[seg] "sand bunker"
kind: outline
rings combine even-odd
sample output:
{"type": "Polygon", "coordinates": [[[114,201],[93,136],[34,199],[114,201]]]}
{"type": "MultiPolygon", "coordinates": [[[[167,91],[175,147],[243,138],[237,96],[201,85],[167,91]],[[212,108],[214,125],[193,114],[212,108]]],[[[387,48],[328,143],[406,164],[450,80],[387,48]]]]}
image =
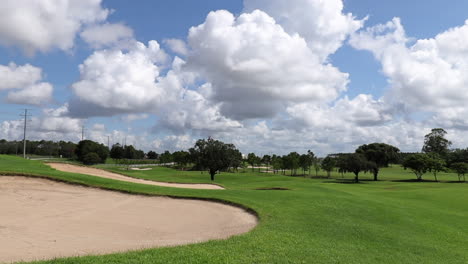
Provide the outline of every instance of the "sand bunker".
{"type": "Polygon", "coordinates": [[[140,171],[148,171],[153,169],[151,168],[131,168],[131,170],[140,171]]]}
{"type": "Polygon", "coordinates": [[[130,195],[115,192],[77,186],[40,179],[6,176],[0,176],[0,202],[1,206],[0,225],[0,263],[21,261],[44,260],[59,257],[103,254],[154,247],[187,244],[215,239],[225,239],[231,236],[247,232],[256,225],[256,217],[239,208],[213,202],[130,195]]]}
{"type": "Polygon", "coordinates": [[[224,189],[223,187],[213,184],[193,184],[173,183],[169,183],[152,181],[134,178],[110,172],[103,170],[93,168],[68,164],[58,163],[47,163],[53,168],[62,171],[75,173],[86,174],[106,178],[135,183],[167,187],[183,188],[194,189],[206,189],[217,190],[224,189]]]}

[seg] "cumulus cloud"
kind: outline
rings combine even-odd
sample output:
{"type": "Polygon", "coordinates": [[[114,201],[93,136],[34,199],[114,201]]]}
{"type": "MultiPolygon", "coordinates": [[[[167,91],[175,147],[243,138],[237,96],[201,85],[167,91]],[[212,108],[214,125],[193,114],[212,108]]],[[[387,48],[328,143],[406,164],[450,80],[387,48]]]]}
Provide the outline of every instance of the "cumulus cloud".
{"type": "Polygon", "coordinates": [[[150,41],[147,46],[140,42],[136,42],[131,49],[126,52],[118,49],[102,50],[94,52],[91,56],[86,59],[83,64],[79,66],[80,72],[80,80],[72,85],[72,89],[76,98],[70,106],[72,112],[77,115],[90,114],[99,115],[99,111],[95,113],[88,113],[91,106],[98,110],[108,110],[102,112],[101,115],[114,115],[118,114],[146,112],[153,110],[164,100],[168,99],[169,95],[165,89],[161,89],[157,84],[160,68],[157,64],[165,63],[166,55],[159,45],[156,41],[150,41]]]}
{"type": "Polygon", "coordinates": [[[7,102],[16,104],[35,105],[39,105],[51,102],[52,98],[53,88],[51,84],[47,83],[39,83],[27,87],[18,91],[13,91],[7,94],[7,102]]]}
{"type": "Polygon", "coordinates": [[[84,25],[99,22],[105,20],[109,14],[109,10],[101,8],[101,0],[82,0],[78,1],[70,0],[46,1],[12,0],[3,0],[0,12],[0,44],[9,47],[19,47],[28,54],[33,55],[36,51],[46,52],[52,49],[69,50],[74,46],[74,40],[76,35],[84,25]]]}
{"type": "Polygon", "coordinates": [[[348,82],[348,75],[329,64],[322,64],[318,56],[307,46],[306,41],[297,34],[290,35],[271,17],[261,11],[257,10],[251,13],[244,13],[237,18],[227,11],[219,11],[210,13],[203,24],[190,29],[188,40],[190,51],[187,61],[187,68],[197,72],[208,82],[212,85],[210,100],[220,104],[221,113],[227,117],[239,120],[254,118],[269,118],[274,116],[290,103],[332,101],[345,89],[348,82]]]}
{"type": "Polygon", "coordinates": [[[0,86],[0,91],[4,90],[9,92],[5,100],[9,103],[32,105],[39,105],[50,102],[52,99],[53,88],[51,84],[46,82],[42,82],[42,69],[28,64],[22,66],[18,66],[12,62],[8,66],[0,65],[0,77],[1,81],[0,86]]]}
{"type": "Polygon", "coordinates": [[[342,46],[343,42],[349,35],[362,27],[365,20],[357,20],[351,13],[343,14],[343,0],[290,0],[286,1],[282,0],[244,0],[244,4],[246,12],[251,12],[257,9],[264,11],[274,18],[289,34],[297,33],[304,37],[312,51],[319,56],[322,61],[326,60],[329,55],[334,53],[342,46]]]}
{"type": "Polygon", "coordinates": [[[110,23],[103,24],[93,25],[81,32],[80,37],[92,47],[97,49],[103,47],[115,45],[122,42],[130,42],[133,38],[133,30],[127,26],[121,23],[112,24],[110,23]]]}
{"type": "Polygon", "coordinates": [[[188,49],[187,45],[183,40],[177,39],[165,39],[164,42],[170,49],[172,51],[177,54],[184,56],[186,56],[188,53],[188,49]]]}
{"type": "Polygon", "coordinates": [[[416,40],[412,40],[407,36],[399,18],[394,18],[393,20],[385,24],[372,27],[353,36],[350,42],[354,48],[371,51],[382,64],[382,71],[388,78],[390,85],[390,91],[386,97],[393,100],[404,104],[410,109],[436,113],[436,119],[446,118],[451,119],[445,124],[452,124],[456,126],[461,126],[458,114],[465,112],[468,95],[468,49],[462,43],[468,39],[468,21],[462,26],[453,28],[439,34],[433,38],[416,40]]]}

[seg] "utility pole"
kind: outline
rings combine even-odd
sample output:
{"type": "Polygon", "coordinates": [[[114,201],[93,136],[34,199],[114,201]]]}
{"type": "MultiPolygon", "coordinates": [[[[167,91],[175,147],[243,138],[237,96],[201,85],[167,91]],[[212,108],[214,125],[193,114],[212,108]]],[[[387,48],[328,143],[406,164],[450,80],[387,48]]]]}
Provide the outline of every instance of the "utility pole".
{"type": "Polygon", "coordinates": [[[29,115],[28,112],[29,109],[24,109],[24,114],[20,115],[21,116],[24,118],[24,127],[23,144],[23,158],[27,159],[26,158],[26,142],[27,124],[29,115]]]}
{"type": "Polygon", "coordinates": [[[109,135],[107,136],[108,142],[108,148],[110,151],[110,136],[109,135]]]}
{"type": "Polygon", "coordinates": [[[82,136],[82,142],[84,139],[85,131],[85,127],[83,124],[81,132],[82,136]]]}

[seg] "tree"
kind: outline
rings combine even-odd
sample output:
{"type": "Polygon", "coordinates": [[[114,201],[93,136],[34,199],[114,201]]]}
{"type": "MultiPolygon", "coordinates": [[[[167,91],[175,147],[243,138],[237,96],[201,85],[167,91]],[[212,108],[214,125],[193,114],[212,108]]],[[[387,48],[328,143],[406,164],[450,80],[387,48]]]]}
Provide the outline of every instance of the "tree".
{"type": "Polygon", "coordinates": [[[321,166],[321,168],[325,171],[327,172],[327,177],[330,178],[332,172],[336,165],[336,159],[333,158],[329,156],[328,156],[322,161],[321,166]]]}
{"type": "Polygon", "coordinates": [[[165,152],[160,155],[159,160],[160,158],[160,163],[163,164],[168,164],[173,162],[173,156],[170,152],[166,150],[165,152]]]}
{"type": "Polygon", "coordinates": [[[354,173],[355,177],[355,182],[358,183],[359,181],[359,173],[362,172],[366,172],[374,169],[376,165],[375,164],[375,163],[367,160],[364,155],[357,153],[352,153],[354,154],[350,154],[342,156],[342,162],[338,165],[340,165],[340,171],[345,172],[349,172],[354,173]]]}
{"type": "Polygon", "coordinates": [[[296,152],[291,152],[285,157],[284,158],[284,164],[286,169],[290,169],[291,171],[291,176],[297,174],[297,170],[300,166],[300,155],[296,152]]]}
{"type": "Polygon", "coordinates": [[[127,159],[136,159],[137,157],[137,151],[132,145],[128,145],[124,147],[124,158],[127,159]]]}
{"type": "Polygon", "coordinates": [[[413,171],[413,172],[416,176],[418,181],[422,181],[422,177],[425,173],[429,171],[431,166],[431,162],[430,157],[426,154],[414,154],[412,155],[407,157],[402,164],[405,169],[409,169],[413,171]]]}
{"type": "Polygon", "coordinates": [[[124,148],[118,143],[113,145],[110,151],[110,156],[111,158],[116,160],[123,159],[124,157],[124,148]]]}
{"type": "Polygon", "coordinates": [[[272,157],[269,155],[264,155],[261,160],[262,163],[267,165],[267,170],[269,170],[269,167],[271,163],[272,157]]]}
{"type": "Polygon", "coordinates": [[[304,155],[300,155],[299,160],[299,166],[302,168],[304,175],[307,170],[309,170],[312,165],[312,160],[311,160],[309,155],[307,154],[302,154],[304,155]]]}
{"type": "Polygon", "coordinates": [[[283,159],[279,156],[273,155],[272,160],[272,164],[274,172],[275,173],[276,173],[283,168],[283,159]]]}
{"type": "Polygon", "coordinates": [[[147,158],[152,160],[156,160],[158,158],[158,154],[157,153],[153,151],[149,151],[147,154],[147,158]]]}
{"type": "Polygon", "coordinates": [[[468,163],[460,162],[456,163],[454,163],[451,165],[451,169],[453,169],[458,175],[459,181],[461,181],[461,177],[463,177],[464,181],[466,181],[465,174],[467,174],[468,172],[468,163]]]}
{"type": "Polygon", "coordinates": [[[84,140],[79,142],[75,151],[79,161],[84,162],[84,157],[89,153],[95,153],[99,156],[100,160],[99,163],[105,163],[106,160],[109,154],[109,151],[107,147],[102,144],[89,140],[84,140]]]}
{"type": "Polygon", "coordinates": [[[243,159],[242,154],[233,144],[228,144],[227,148],[227,152],[229,163],[229,168],[232,168],[237,171],[239,167],[241,167],[243,159]]]}
{"type": "Polygon", "coordinates": [[[436,182],[438,181],[437,177],[437,173],[445,170],[446,163],[445,160],[441,159],[439,155],[435,154],[429,156],[429,169],[433,174],[436,182]]]}
{"type": "Polygon", "coordinates": [[[384,167],[388,167],[390,162],[396,162],[398,159],[398,154],[400,151],[399,149],[393,146],[387,144],[381,143],[372,143],[374,144],[362,145],[356,149],[356,153],[363,154],[367,160],[374,162],[376,166],[372,170],[374,177],[374,181],[378,181],[378,175],[380,168],[384,167]]]}
{"type": "Polygon", "coordinates": [[[257,163],[258,163],[258,159],[260,159],[254,154],[256,153],[249,153],[247,157],[247,161],[250,166],[251,166],[252,170],[253,172],[254,170],[254,168],[257,163]]]}
{"type": "Polygon", "coordinates": [[[315,172],[316,177],[318,177],[318,173],[320,172],[321,166],[321,159],[317,157],[315,159],[314,157],[313,164],[313,165],[315,172]]]}
{"type": "Polygon", "coordinates": [[[444,129],[440,128],[433,128],[430,133],[425,136],[424,145],[422,149],[423,153],[434,153],[440,155],[440,156],[445,158],[449,151],[449,147],[451,146],[452,142],[451,142],[445,138],[445,137],[447,133],[444,129]]]}
{"type": "Polygon", "coordinates": [[[175,162],[184,170],[186,165],[190,162],[190,156],[189,152],[183,151],[177,151],[172,154],[174,162],[175,162]]]}
{"type": "Polygon", "coordinates": [[[208,169],[211,177],[211,180],[214,181],[216,173],[220,171],[228,169],[232,163],[233,155],[231,154],[238,151],[233,144],[226,144],[220,141],[209,138],[207,140],[203,139],[198,140],[192,150],[192,154],[196,157],[197,166],[203,168],[208,169]]]}

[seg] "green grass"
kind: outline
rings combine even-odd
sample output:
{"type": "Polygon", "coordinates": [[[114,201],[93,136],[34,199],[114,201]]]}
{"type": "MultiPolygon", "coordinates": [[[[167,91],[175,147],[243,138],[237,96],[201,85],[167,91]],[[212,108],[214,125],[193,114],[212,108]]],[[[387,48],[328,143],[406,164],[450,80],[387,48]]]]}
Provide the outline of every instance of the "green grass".
{"type": "MultiPolygon", "coordinates": [[[[0,156],[0,172],[11,174],[16,173],[47,176],[55,179],[98,187],[136,193],[223,200],[243,205],[257,211],[261,221],[253,231],[227,240],[184,246],[154,249],[109,255],[62,259],[38,263],[99,263],[292,263],[468,263],[468,252],[466,248],[468,241],[468,184],[423,182],[419,183],[393,181],[416,178],[411,173],[395,166],[382,171],[382,181],[376,182],[366,181],[362,184],[340,184],[328,179],[314,179],[274,175],[248,171],[243,173],[217,175],[216,182],[225,186],[227,190],[198,190],[167,188],[128,183],[88,176],[55,171],[37,161],[27,161],[14,157],[0,156]],[[287,191],[254,190],[267,187],[281,187],[291,189],[287,191]]],[[[208,182],[208,174],[197,172],[181,172],[165,168],[155,168],[150,171],[118,171],[135,177],[174,182],[208,182]]],[[[458,179],[455,174],[439,176],[444,182],[458,179]]],[[[363,175],[362,179],[372,179],[371,175],[363,175]]],[[[432,179],[428,173],[424,179],[432,179]]],[[[350,179],[353,175],[345,175],[350,179]]]]}

